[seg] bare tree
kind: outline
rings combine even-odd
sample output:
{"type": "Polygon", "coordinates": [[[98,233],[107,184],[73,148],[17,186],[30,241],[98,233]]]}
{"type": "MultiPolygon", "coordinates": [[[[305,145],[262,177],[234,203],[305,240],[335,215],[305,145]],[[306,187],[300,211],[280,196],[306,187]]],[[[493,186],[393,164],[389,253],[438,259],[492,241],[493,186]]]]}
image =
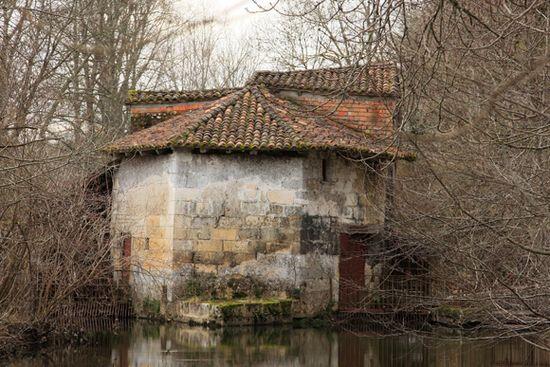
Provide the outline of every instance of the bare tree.
{"type": "Polygon", "coordinates": [[[400,230],[424,246],[433,249],[440,260],[433,268],[434,277],[441,282],[439,288],[446,298],[439,302],[467,304],[472,317],[508,328],[548,325],[550,314],[548,307],[550,270],[547,263],[550,250],[548,239],[550,198],[545,182],[550,181],[548,106],[547,96],[549,64],[548,44],[549,24],[546,4],[540,0],[522,4],[507,2],[497,4],[470,2],[426,1],[410,14],[407,32],[397,54],[404,66],[403,79],[404,96],[402,110],[407,123],[417,134],[409,134],[420,156],[412,177],[416,182],[403,192],[408,205],[403,205],[398,223],[400,230]]]}
{"type": "Polygon", "coordinates": [[[106,162],[99,148],[124,131],[123,102],[129,89],[135,87],[147,73],[156,68],[157,55],[170,36],[172,15],[167,2],[156,0],[121,2],[103,1],[10,0],[2,2],[0,9],[0,309],[0,350],[6,340],[23,342],[29,337],[39,337],[40,333],[55,326],[53,322],[66,305],[99,284],[109,285],[108,280],[112,275],[109,259],[111,242],[106,236],[109,226],[108,197],[87,191],[89,181],[106,162]]]}
{"type": "MultiPolygon", "coordinates": [[[[422,267],[418,259],[428,259],[434,294],[419,301],[435,314],[445,308],[455,308],[467,319],[509,330],[527,328],[547,328],[550,320],[549,218],[550,196],[547,183],[550,179],[548,92],[550,26],[547,1],[516,2],[510,1],[488,2],[444,0],[398,1],[321,0],[301,3],[295,7],[293,2],[255,2],[265,11],[278,11],[291,24],[311,25],[311,42],[302,47],[303,31],[285,45],[291,52],[281,53],[279,58],[296,60],[288,66],[335,65],[364,65],[378,59],[393,61],[400,68],[399,82],[401,97],[398,107],[399,122],[396,133],[408,139],[419,156],[414,165],[399,163],[395,211],[386,219],[391,223],[390,246],[382,253],[395,259],[395,254],[422,267]],[[319,17],[319,13],[326,10],[327,17],[319,17]],[[327,28],[333,22],[340,27],[327,28]]],[[[287,25],[283,37],[292,37],[292,27],[287,25]]]]}
{"type": "Polygon", "coordinates": [[[146,87],[157,89],[161,88],[179,90],[190,90],[241,86],[252,73],[260,61],[260,55],[251,44],[256,37],[251,33],[242,34],[237,37],[229,28],[229,20],[222,14],[215,14],[208,10],[207,5],[203,4],[195,7],[188,6],[185,13],[198,20],[182,24],[177,36],[172,38],[166,54],[166,61],[163,66],[161,75],[150,80],[155,84],[151,84],[146,87]]]}
{"type": "Polygon", "coordinates": [[[270,29],[263,37],[264,44],[276,63],[283,68],[308,68],[332,66],[349,66],[386,60],[391,53],[389,33],[396,31],[404,9],[404,1],[337,0],[325,1],[304,0],[294,1],[278,1],[274,4],[258,0],[254,3],[263,11],[278,12],[282,19],[270,29]]]}

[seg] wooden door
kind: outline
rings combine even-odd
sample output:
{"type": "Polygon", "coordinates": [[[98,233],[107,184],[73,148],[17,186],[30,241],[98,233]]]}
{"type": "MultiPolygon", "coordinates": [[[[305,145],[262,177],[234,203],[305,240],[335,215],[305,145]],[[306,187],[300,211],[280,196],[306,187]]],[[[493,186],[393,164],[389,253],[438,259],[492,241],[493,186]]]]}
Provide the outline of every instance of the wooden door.
{"type": "Polygon", "coordinates": [[[365,256],[364,245],[360,242],[353,240],[349,234],[344,233],[340,235],[340,250],[339,273],[339,311],[353,311],[359,310],[365,305],[362,305],[362,298],[365,288],[365,256]]]}

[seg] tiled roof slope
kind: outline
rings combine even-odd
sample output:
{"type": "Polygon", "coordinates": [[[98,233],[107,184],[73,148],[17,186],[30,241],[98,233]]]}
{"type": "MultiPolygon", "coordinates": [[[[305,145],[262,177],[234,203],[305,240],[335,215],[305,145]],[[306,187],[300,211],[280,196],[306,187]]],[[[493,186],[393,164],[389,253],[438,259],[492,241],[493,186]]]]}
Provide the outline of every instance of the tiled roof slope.
{"type": "Polygon", "coordinates": [[[195,101],[205,101],[218,99],[236,91],[236,88],[221,88],[219,89],[198,90],[184,91],[142,91],[140,90],[130,91],[127,99],[126,104],[130,105],[141,104],[156,104],[177,103],[195,101]]]}
{"type": "Polygon", "coordinates": [[[106,150],[112,153],[123,153],[177,147],[202,148],[230,150],[293,151],[320,149],[351,151],[373,154],[395,155],[406,157],[406,154],[400,153],[393,148],[386,149],[387,144],[380,144],[359,131],[347,128],[341,124],[310,113],[301,113],[299,108],[288,101],[275,97],[264,87],[251,85],[210,103],[203,108],[185,113],[146,129],[137,132],[123,138],[108,146],[106,150]]]}
{"type": "Polygon", "coordinates": [[[396,66],[392,64],[378,64],[376,65],[323,69],[276,72],[272,71],[259,71],[254,74],[247,83],[249,85],[264,85],[271,89],[278,89],[302,91],[319,92],[327,94],[336,94],[343,92],[353,95],[374,96],[393,96],[397,94],[397,88],[396,84],[397,72],[396,66]]]}

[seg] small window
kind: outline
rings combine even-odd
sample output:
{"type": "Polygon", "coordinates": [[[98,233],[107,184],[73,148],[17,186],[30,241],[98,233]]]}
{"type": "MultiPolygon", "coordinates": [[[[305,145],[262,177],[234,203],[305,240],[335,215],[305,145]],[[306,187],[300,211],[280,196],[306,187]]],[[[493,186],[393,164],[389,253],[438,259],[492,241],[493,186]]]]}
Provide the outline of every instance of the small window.
{"type": "Polygon", "coordinates": [[[149,237],[146,237],[144,240],[144,250],[149,250],[149,237]]]}
{"type": "Polygon", "coordinates": [[[322,159],[321,176],[323,182],[327,182],[328,180],[327,159],[322,159]]]}

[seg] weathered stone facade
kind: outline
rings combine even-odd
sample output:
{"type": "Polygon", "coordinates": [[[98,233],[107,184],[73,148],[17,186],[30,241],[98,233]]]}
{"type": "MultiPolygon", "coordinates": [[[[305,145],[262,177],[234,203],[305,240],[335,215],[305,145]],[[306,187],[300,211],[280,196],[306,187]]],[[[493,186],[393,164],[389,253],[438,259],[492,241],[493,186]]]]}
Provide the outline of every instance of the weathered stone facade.
{"type": "MultiPolygon", "coordinates": [[[[240,153],[226,154],[201,154],[182,149],[169,154],[137,156],[123,160],[115,177],[113,196],[113,233],[131,235],[132,285],[138,297],[160,299],[165,285],[167,301],[174,300],[173,290],[176,284],[183,281],[194,272],[213,273],[221,277],[236,274],[251,276],[271,285],[274,289],[300,297],[294,309],[298,315],[311,315],[337,303],[338,290],[339,237],[348,225],[382,224],[384,220],[385,180],[383,172],[368,171],[364,166],[336,154],[316,151],[292,155],[276,155],[240,153]]],[[[119,259],[122,253],[118,250],[114,259],[119,259]]]]}

